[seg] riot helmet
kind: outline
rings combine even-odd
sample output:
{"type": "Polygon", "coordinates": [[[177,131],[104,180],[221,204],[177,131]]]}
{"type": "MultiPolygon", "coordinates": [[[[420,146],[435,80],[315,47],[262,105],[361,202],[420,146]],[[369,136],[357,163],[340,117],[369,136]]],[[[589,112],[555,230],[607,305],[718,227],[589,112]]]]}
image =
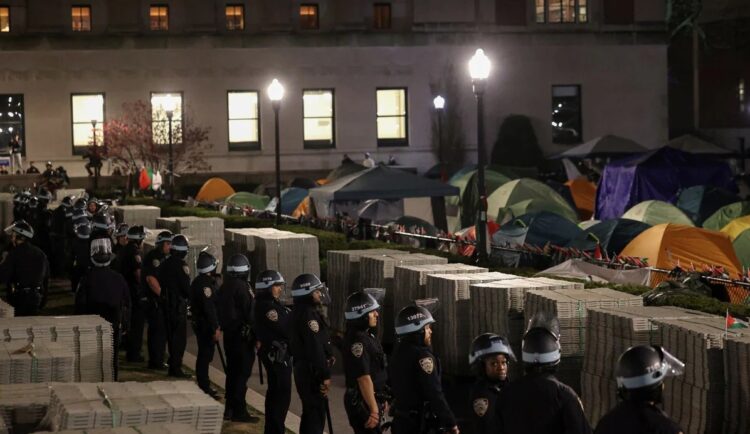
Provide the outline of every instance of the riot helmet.
{"type": "Polygon", "coordinates": [[[170,254],[184,259],[187,255],[189,250],[189,240],[185,235],[177,234],[172,237],[170,249],[170,254]]]}
{"type": "Polygon", "coordinates": [[[316,291],[320,294],[320,304],[328,304],[329,299],[326,285],[315,275],[310,273],[305,273],[296,277],[292,285],[291,294],[295,303],[316,303],[315,297],[314,295],[316,291]]]}
{"type": "Polygon", "coordinates": [[[409,305],[400,310],[395,319],[395,332],[398,337],[405,337],[411,335],[423,333],[426,326],[436,322],[433,317],[431,312],[426,307],[415,305],[409,305]]]}
{"type": "Polygon", "coordinates": [[[379,310],[381,306],[377,300],[371,295],[364,291],[359,291],[350,295],[346,300],[344,316],[348,327],[352,326],[358,329],[364,329],[377,326],[377,322],[371,325],[369,313],[379,310]]]}
{"type": "Polygon", "coordinates": [[[92,231],[91,226],[87,223],[83,223],[85,224],[80,224],[75,226],[74,230],[75,230],[76,235],[79,239],[86,240],[90,239],[92,231]]]}
{"type": "Polygon", "coordinates": [[[230,257],[228,261],[226,266],[226,270],[229,275],[233,277],[242,279],[247,280],[251,270],[250,263],[248,259],[245,255],[241,254],[235,254],[230,257]]]}
{"type": "Polygon", "coordinates": [[[15,236],[25,240],[31,240],[34,236],[34,231],[31,225],[24,220],[18,220],[14,222],[9,226],[5,230],[6,234],[14,234],[15,236]]]}
{"type": "Polygon", "coordinates": [[[522,359],[527,367],[544,368],[554,368],[560,363],[561,353],[561,349],[559,339],[559,323],[557,318],[545,312],[539,312],[532,317],[522,340],[522,359]]]}
{"type": "Polygon", "coordinates": [[[109,265],[113,256],[111,242],[109,238],[99,238],[91,241],[90,250],[91,263],[96,267],[105,267],[109,265]]]}
{"type": "Polygon", "coordinates": [[[123,237],[127,237],[129,229],[129,225],[126,223],[122,223],[117,226],[117,231],[116,229],[115,236],[118,238],[123,237]]]}
{"type": "Polygon", "coordinates": [[[478,336],[473,340],[469,357],[469,364],[476,375],[498,381],[506,381],[508,372],[507,365],[511,362],[515,362],[516,358],[514,353],[507,338],[491,333],[485,333],[478,336]],[[498,359],[499,354],[505,356],[505,366],[501,365],[502,361],[498,359]],[[489,375],[487,364],[489,359],[489,375]]]}
{"type": "Polygon", "coordinates": [[[111,232],[112,228],[112,221],[109,215],[105,213],[96,213],[92,219],[92,228],[96,230],[100,230],[104,231],[111,232]]]}
{"type": "Polygon", "coordinates": [[[217,269],[218,265],[218,260],[211,254],[207,252],[203,251],[200,252],[196,261],[196,269],[199,274],[208,274],[213,272],[217,269]]]}
{"type": "Polygon", "coordinates": [[[173,235],[170,231],[166,230],[161,232],[157,235],[156,242],[154,242],[158,245],[165,242],[171,242],[173,237],[173,235]]]}
{"type": "Polygon", "coordinates": [[[619,395],[624,399],[630,399],[640,401],[646,401],[661,402],[662,384],[666,378],[683,375],[685,364],[660,346],[644,345],[639,345],[627,349],[619,358],[615,373],[619,395]]]}
{"type": "Polygon", "coordinates": [[[146,231],[144,227],[139,225],[134,225],[136,226],[129,227],[127,232],[127,236],[129,240],[138,241],[142,241],[146,236],[146,231]]]}

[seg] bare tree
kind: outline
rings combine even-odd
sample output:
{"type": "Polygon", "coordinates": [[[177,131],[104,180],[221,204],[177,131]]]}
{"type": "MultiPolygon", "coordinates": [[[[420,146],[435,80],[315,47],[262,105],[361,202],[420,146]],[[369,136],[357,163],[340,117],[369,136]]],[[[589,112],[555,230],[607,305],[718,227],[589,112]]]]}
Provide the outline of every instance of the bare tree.
{"type": "MultiPolygon", "coordinates": [[[[456,75],[455,66],[447,62],[438,81],[431,84],[431,89],[434,96],[439,94],[444,97],[446,101],[442,116],[442,157],[447,167],[461,167],[465,160],[465,140],[462,122],[462,109],[460,104],[461,92],[456,75]]],[[[440,157],[440,139],[438,133],[437,115],[433,114],[432,119],[432,147],[436,156],[440,157]]]]}

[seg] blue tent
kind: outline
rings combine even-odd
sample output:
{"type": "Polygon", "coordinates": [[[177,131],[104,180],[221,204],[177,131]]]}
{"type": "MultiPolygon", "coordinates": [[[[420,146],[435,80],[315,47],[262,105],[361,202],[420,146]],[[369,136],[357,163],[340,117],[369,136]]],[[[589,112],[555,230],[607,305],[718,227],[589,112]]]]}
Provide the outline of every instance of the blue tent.
{"type": "Polygon", "coordinates": [[[636,156],[613,161],[605,167],[597,190],[596,207],[596,218],[602,220],[618,218],[628,209],[646,200],[658,200],[675,203],[681,190],[697,185],[709,185],[736,192],[737,188],[732,179],[732,173],[727,163],[665,147],[657,150],[636,156]]]}
{"type": "MultiPolygon", "coordinates": [[[[308,190],[306,189],[294,187],[290,187],[281,191],[281,211],[283,215],[291,215],[299,205],[308,195],[308,190]]],[[[265,210],[275,211],[276,207],[276,198],[274,197],[269,203],[265,210]]]]}
{"type": "Polygon", "coordinates": [[[590,251],[595,249],[598,241],[603,251],[610,253],[619,254],[629,242],[641,233],[652,226],[639,221],[628,219],[613,219],[600,222],[592,226],[587,229],[570,243],[569,246],[582,250],[590,251]]]}
{"type": "Polygon", "coordinates": [[[567,246],[570,241],[582,235],[583,231],[574,223],[556,213],[541,211],[543,212],[525,214],[501,227],[492,237],[492,242],[499,245],[528,244],[540,247],[544,247],[547,243],[558,246],[567,246]]]}
{"type": "Polygon", "coordinates": [[[734,193],[721,188],[708,185],[701,185],[690,187],[681,191],[677,201],[676,206],[686,213],[695,224],[699,226],[716,211],[725,206],[740,200],[738,196],[734,193]]]}

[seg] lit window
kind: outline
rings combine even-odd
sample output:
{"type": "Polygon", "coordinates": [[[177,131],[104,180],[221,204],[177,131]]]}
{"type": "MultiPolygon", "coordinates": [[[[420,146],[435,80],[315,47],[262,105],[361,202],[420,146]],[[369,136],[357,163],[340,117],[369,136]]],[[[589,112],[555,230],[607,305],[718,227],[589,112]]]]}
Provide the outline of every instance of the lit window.
{"type": "Polygon", "coordinates": [[[244,30],[244,6],[240,5],[230,5],[226,7],[226,22],[227,30],[233,31],[236,30],[244,30]]]}
{"type": "Polygon", "coordinates": [[[391,29],[391,5],[387,3],[376,3],[374,6],[374,18],[373,27],[376,29],[391,29]]]}
{"type": "Polygon", "coordinates": [[[335,146],[334,133],[334,94],[333,90],[305,90],[303,93],[304,141],[304,147],[316,148],[325,147],[327,148],[335,146]]]}
{"type": "Polygon", "coordinates": [[[72,31],[77,32],[84,32],[91,31],[91,6],[75,6],[71,8],[72,22],[72,31]]]}
{"type": "Polygon", "coordinates": [[[97,145],[102,145],[102,130],[104,119],[104,94],[75,94],[71,96],[72,120],[72,138],[74,151],[83,152],[87,146],[93,145],[94,141],[94,130],[96,133],[96,141],[97,145]],[[92,121],[96,121],[96,126],[94,126],[92,121]]]}
{"type": "Polygon", "coordinates": [[[25,154],[25,146],[23,146],[24,134],[24,96],[21,94],[2,94],[0,97],[0,148],[8,149],[10,142],[17,135],[23,153],[25,154]]]}
{"type": "Polygon", "coordinates": [[[407,132],[408,123],[407,114],[407,97],[405,88],[399,88],[397,89],[380,89],[376,91],[377,115],[377,138],[379,146],[404,146],[408,145],[407,132]]]}
{"type": "Polygon", "coordinates": [[[154,31],[167,31],[169,27],[169,10],[168,6],[151,6],[149,11],[150,23],[150,29],[154,31]]]}
{"type": "Polygon", "coordinates": [[[552,87],[552,121],[553,143],[560,144],[577,144],[583,142],[582,132],[581,88],[580,85],[562,85],[552,87]]]}
{"type": "Polygon", "coordinates": [[[10,8],[6,6],[2,6],[4,7],[0,7],[0,33],[5,33],[10,32],[10,8]]]}
{"type": "Polygon", "coordinates": [[[535,14],[537,23],[586,23],[588,20],[587,5],[588,0],[535,0],[535,14]]]}
{"type": "Polygon", "coordinates": [[[172,120],[171,124],[172,130],[172,143],[180,143],[182,139],[182,104],[183,100],[181,91],[174,93],[151,93],[152,131],[152,140],[157,144],[169,144],[169,136],[170,130],[169,115],[170,111],[172,115],[172,120]]]}
{"type": "Polygon", "coordinates": [[[259,132],[259,99],[258,92],[252,91],[230,91],[228,94],[228,120],[229,146],[230,150],[260,149],[259,132]]]}
{"type": "Polygon", "coordinates": [[[300,28],[305,29],[319,29],[318,6],[313,4],[304,4],[300,6],[300,28]]]}

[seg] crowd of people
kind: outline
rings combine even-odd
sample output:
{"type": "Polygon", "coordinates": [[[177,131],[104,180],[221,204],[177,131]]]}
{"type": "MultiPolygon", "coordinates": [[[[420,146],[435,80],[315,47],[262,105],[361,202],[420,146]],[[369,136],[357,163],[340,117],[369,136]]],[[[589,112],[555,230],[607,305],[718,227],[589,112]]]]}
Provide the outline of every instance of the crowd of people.
{"type": "MultiPolygon", "coordinates": [[[[277,270],[264,270],[250,283],[250,261],[243,254],[232,255],[223,267],[209,250],[200,251],[195,262],[196,277],[191,280],[187,256],[191,246],[187,236],[163,231],[157,234],[154,248],[144,254],[145,227],[115,224],[108,205],[90,197],[65,198],[53,212],[47,208],[52,196],[45,189],[17,194],[14,203],[15,222],[7,229],[12,244],[0,264],[0,280],[8,285],[7,299],[19,315],[36,315],[44,307],[50,275],[69,275],[77,314],[98,314],[112,324],[115,355],[123,344],[126,359],[176,378],[188,378],[182,369],[189,320],[197,343],[196,381],[203,392],[217,398],[207,372],[217,350],[225,365],[225,420],[254,423],[259,419],[248,412],[244,397],[256,357],[267,373],[268,385],[265,403],[265,433],[284,433],[294,383],[302,405],[300,433],[320,433],[332,422],[328,399],[335,357],[324,307],[330,298],[324,283],[314,274],[297,275],[291,286],[292,306],[281,302],[287,281],[277,270]],[[147,358],[141,353],[146,330],[147,358]]],[[[345,307],[346,330],[341,345],[346,390],[343,403],[353,433],[378,434],[389,428],[396,434],[458,433],[459,423],[444,394],[440,359],[432,350],[432,329],[436,321],[429,307],[416,303],[400,308],[393,325],[398,342],[388,358],[379,339],[380,311],[385,292],[369,289],[350,294],[345,307]]],[[[468,358],[477,380],[466,405],[472,417],[459,424],[476,433],[592,433],[577,393],[554,377],[562,356],[556,319],[539,316],[531,320],[523,337],[520,361],[516,357],[506,337],[485,333],[475,338],[468,358]],[[509,364],[522,363],[525,371],[521,378],[509,378],[509,364]]],[[[680,374],[684,365],[662,347],[642,345],[628,349],[620,358],[616,372],[620,404],[598,422],[595,433],[681,433],[680,429],[659,407],[665,378],[680,374]]]]}

